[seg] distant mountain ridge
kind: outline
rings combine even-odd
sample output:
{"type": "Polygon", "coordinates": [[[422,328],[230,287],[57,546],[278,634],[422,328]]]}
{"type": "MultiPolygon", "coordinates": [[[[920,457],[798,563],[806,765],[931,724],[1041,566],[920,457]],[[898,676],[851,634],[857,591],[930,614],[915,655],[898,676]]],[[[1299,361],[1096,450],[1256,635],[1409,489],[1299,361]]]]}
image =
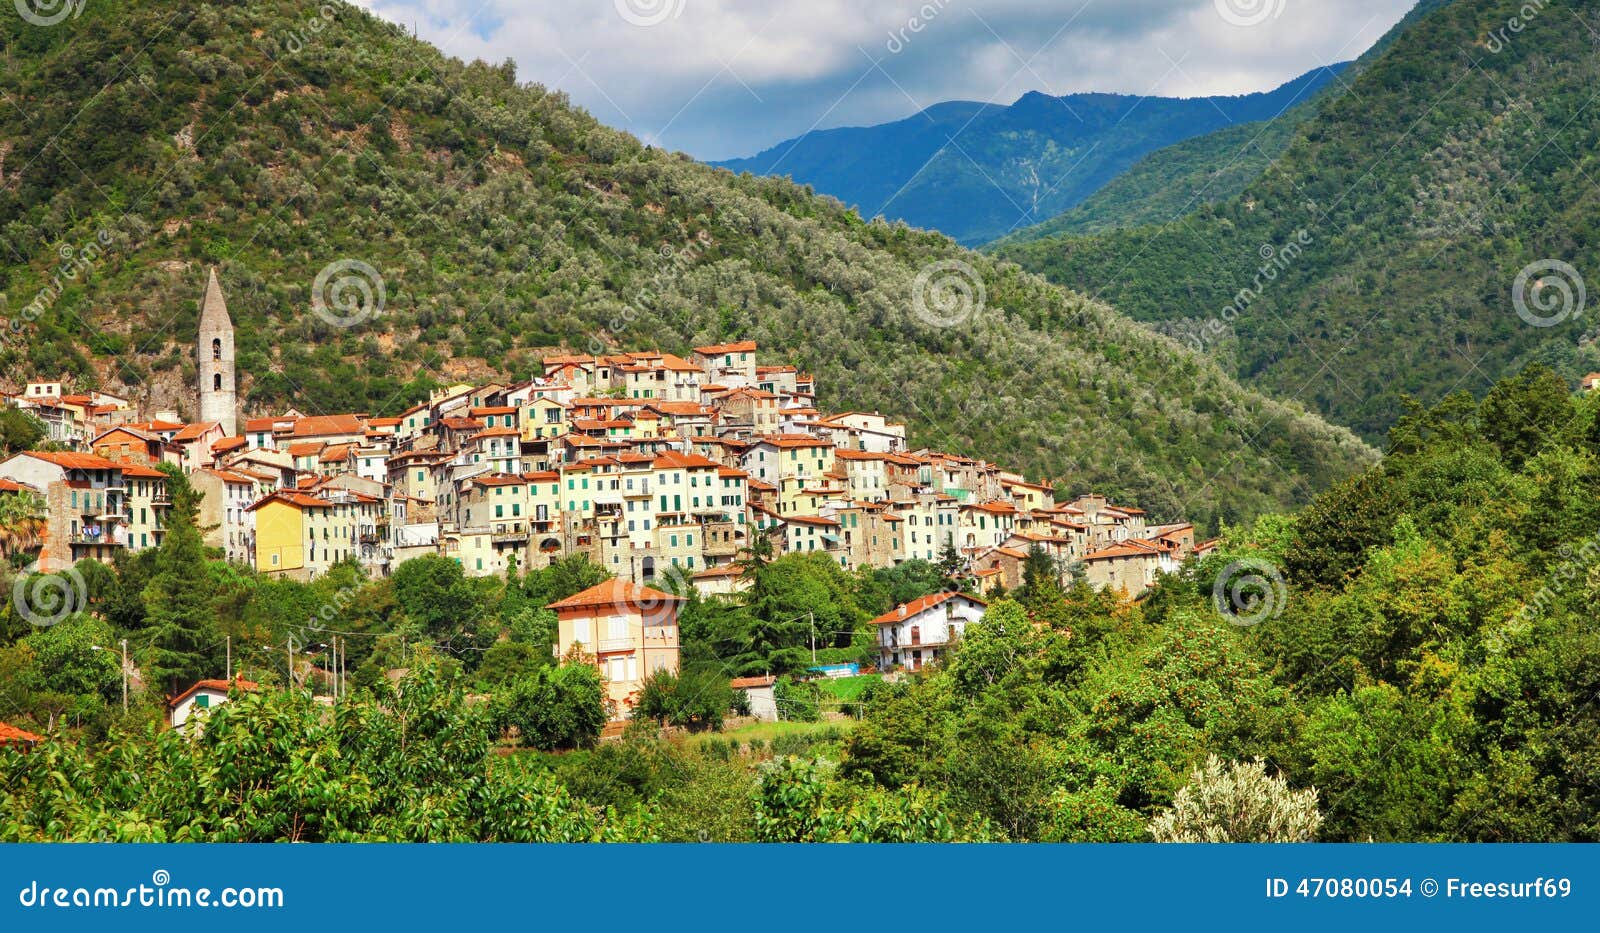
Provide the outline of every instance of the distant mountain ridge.
{"type": "Polygon", "coordinates": [[[1073,289],[1102,296],[1121,311],[1204,348],[1240,378],[1266,391],[1299,400],[1377,442],[1404,412],[1403,394],[1430,404],[1456,391],[1484,392],[1493,381],[1536,361],[1549,365],[1573,383],[1600,368],[1600,331],[1592,308],[1595,276],[1600,275],[1600,189],[1594,182],[1600,110],[1593,106],[1600,77],[1593,36],[1600,34],[1600,1],[1553,2],[1503,38],[1507,23],[1525,15],[1516,0],[1455,0],[1420,4],[1408,29],[1352,79],[1350,90],[1324,103],[1271,168],[1235,198],[1201,207],[1180,223],[1105,230],[1091,236],[1062,235],[1005,245],[994,253],[1073,289]],[[1285,255],[1284,246],[1308,241],[1304,250],[1285,255]]]}
{"type": "Polygon", "coordinates": [[[967,245],[982,244],[1022,227],[1043,221],[1077,205],[1153,151],[1229,126],[1271,119],[1311,97],[1339,75],[1348,62],[1315,69],[1271,91],[1245,95],[1178,99],[1102,93],[1053,96],[1031,91],[1008,106],[958,100],[936,104],[908,118],[886,124],[815,131],[776,145],[752,157],[713,163],[734,171],[787,176],[858,208],[864,217],[882,216],[942,232],[967,245]]]}
{"type": "Polygon", "coordinates": [[[1429,13],[1448,4],[1452,0],[1419,0],[1412,10],[1354,62],[1343,69],[1336,84],[1327,84],[1272,120],[1240,123],[1180,142],[1150,154],[1075,207],[1033,226],[1019,230],[987,245],[992,252],[1050,236],[1092,234],[1112,229],[1171,222],[1206,205],[1223,202],[1239,195],[1280,157],[1295,139],[1301,126],[1316,115],[1323,104],[1346,89],[1364,68],[1381,57],[1400,35],[1429,13]]]}

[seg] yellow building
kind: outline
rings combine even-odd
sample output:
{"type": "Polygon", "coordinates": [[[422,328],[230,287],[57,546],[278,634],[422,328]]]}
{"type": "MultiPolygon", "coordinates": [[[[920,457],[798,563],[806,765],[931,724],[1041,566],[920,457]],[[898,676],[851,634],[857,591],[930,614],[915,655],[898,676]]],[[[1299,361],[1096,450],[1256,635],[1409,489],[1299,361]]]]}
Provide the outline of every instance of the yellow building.
{"type": "Polygon", "coordinates": [[[255,566],[259,572],[302,580],[312,579],[324,573],[337,562],[359,556],[358,524],[363,514],[375,506],[364,497],[347,496],[345,501],[336,502],[298,492],[281,490],[270,494],[249,507],[255,518],[255,566]]]}
{"type": "Polygon", "coordinates": [[[684,598],[614,578],[548,606],[558,614],[558,638],[554,651],[559,658],[575,653],[592,660],[604,681],[611,719],[625,719],[635,703],[642,681],[660,669],[676,673],[679,666],[679,636],[677,616],[684,598]]]}

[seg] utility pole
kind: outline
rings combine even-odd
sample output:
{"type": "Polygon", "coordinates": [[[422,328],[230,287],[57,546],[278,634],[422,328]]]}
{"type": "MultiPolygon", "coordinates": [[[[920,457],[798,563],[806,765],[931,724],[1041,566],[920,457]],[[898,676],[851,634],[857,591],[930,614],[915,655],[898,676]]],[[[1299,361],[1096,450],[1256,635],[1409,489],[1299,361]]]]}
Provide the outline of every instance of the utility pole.
{"type": "Polygon", "coordinates": [[[122,651],[122,661],[121,665],[122,681],[122,704],[124,713],[128,713],[128,700],[129,678],[128,662],[127,639],[123,638],[120,643],[122,651]]]}
{"type": "Polygon", "coordinates": [[[286,640],[287,677],[286,686],[288,690],[292,691],[293,687],[293,639],[291,634],[286,640]]]}
{"type": "Polygon", "coordinates": [[[810,627],[810,637],[812,662],[812,666],[815,667],[817,663],[815,639],[816,634],[814,616],[814,611],[808,611],[810,627]]]}
{"type": "Polygon", "coordinates": [[[226,679],[231,683],[233,679],[231,660],[231,636],[226,636],[226,679]]]}

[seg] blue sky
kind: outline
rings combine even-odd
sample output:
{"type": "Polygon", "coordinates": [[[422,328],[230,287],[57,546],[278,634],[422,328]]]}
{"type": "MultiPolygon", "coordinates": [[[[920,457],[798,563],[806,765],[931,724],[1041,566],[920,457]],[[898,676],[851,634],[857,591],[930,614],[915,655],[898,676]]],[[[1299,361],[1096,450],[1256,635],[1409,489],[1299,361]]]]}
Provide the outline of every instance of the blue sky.
{"type": "Polygon", "coordinates": [[[748,155],[811,129],[884,122],[905,117],[932,103],[954,99],[1009,103],[1031,89],[1057,94],[1098,91],[1179,96],[1244,93],[1268,89],[1315,67],[1358,56],[1405,14],[1415,0],[805,0],[357,0],[460,57],[517,61],[519,78],[557,88],[598,118],[654,143],[710,160],[748,155]]]}

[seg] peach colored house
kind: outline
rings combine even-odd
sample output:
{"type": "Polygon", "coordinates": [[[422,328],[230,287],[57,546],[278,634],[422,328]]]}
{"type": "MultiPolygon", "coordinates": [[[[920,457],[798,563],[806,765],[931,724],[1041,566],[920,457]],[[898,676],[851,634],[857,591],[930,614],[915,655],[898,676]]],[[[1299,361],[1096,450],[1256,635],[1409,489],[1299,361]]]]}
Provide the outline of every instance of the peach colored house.
{"type": "Polygon", "coordinates": [[[614,578],[548,606],[558,615],[557,657],[564,657],[575,649],[592,659],[605,684],[611,719],[626,719],[635,702],[642,682],[657,670],[679,671],[679,643],[678,613],[685,598],[614,578]]]}

